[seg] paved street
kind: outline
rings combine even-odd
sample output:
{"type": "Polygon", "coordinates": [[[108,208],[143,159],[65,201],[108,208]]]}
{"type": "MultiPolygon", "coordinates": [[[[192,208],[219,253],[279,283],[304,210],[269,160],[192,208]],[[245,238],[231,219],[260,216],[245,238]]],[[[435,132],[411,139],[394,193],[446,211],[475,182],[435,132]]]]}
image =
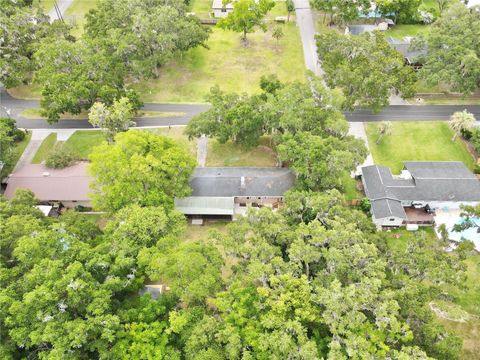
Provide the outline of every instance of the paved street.
{"type": "MultiPolygon", "coordinates": [[[[68,7],[70,7],[70,6],[73,1],[74,0],[57,0],[58,10],[60,10],[61,16],[63,17],[68,7]]],[[[53,7],[48,14],[52,22],[55,20],[59,19],[59,17],[56,9],[53,7]]]]}
{"type": "Polygon", "coordinates": [[[318,61],[315,39],[315,35],[316,33],[314,25],[312,13],[310,7],[309,0],[294,0],[297,26],[299,27],[304,53],[304,59],[306,67],[317,75],[323,75],[323,71],[318,61]]]}

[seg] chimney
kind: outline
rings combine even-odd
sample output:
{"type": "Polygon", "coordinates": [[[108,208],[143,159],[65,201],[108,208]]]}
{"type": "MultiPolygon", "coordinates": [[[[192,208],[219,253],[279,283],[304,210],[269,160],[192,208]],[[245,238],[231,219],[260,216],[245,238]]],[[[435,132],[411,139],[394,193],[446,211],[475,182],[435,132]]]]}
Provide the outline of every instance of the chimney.
{"type": "Polygon", "coordinates": [[[245,177],[243,176],[241,176],[241,182],[240,187],[241,189],[245,189],[246,187],[245,181],[245,177]]]}

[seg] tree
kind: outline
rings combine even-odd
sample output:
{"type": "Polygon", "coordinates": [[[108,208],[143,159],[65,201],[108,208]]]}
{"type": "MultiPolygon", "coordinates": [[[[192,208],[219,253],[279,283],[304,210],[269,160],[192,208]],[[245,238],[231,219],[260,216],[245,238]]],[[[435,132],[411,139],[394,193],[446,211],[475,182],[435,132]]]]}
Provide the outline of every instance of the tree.
{"type": "Polygon", "coordinates": [[[246,44],[247,38],[246,39],[247,33],[253,32],[256,26],[260,27],[263,31],[266,31],[266,26],[263,19],[267,12],[273,8],[276,2],[269,0],[235,0],[233,11],[227,15],[227,17],[220,19],[217,25],[221,28],[243,33],[242,39],[246,44]]]}
{"type": "Polygon", "coordinates": [[[452,91],[459,92],[467,95],[473,93],[480,85],[480,48],[477,41],[480,37],[480,17],[478,11],[471,11],[462,4],[452,4],[432,26],[432,30],[420,40],[418,46],[428,48],[420,75],[428,84],[433,85],[444,83],[450,85],[452,91]]]}
{"type": "Polygon", "coordinates": [[[294,0],[287,0],[286,2],[287,18],[287,22],[289,22],[291,13],[295,11],[295,5],[293,1],[294,0]]]}
{"type": "Polygon", "coordinates": [[[4,119],[0,119],[0,162],[2,165],[7,162],[10,158],[10,156],[14,141],[13,137],[11,135],[11,130],[7,123],[4,119]]]}
{"type": "Polygon", "coordinates": [[[89,122],[94,126],[104,129],[108,142],[112,143],[117,133],[121,131],[127,131],[130,125],[134,124],[131,119],[134,111],[133,107],[128,98],[123,97],[115,101],[109,107],[102,103],[98,102],[94,103],[90,109],[88,117],[89,117],[89,122]]]}
{"type": "Polygon", "coordinates": [[[389,121],[381,121],[377,128],[378,136],[378,137],[376,141],[376,144],[379,144],[384,136],[389,135],[391,134],[392,130],[392,123],[389,121]]]}
{"type": "Polygon", "coordinates": [[[130,204],[137,204],[141,206],[165,206],[167,211],[173,208],[174,197],[183,197],[189,195],[191,190],[188,184],[196,161],[182,148],[169,138],[157,135],[147,131],[130,130],[116,135],[114,144],[103,144],[96,147],[90,156],[91,162],[91,172],[95,179],[91,185],[94,192],[92,196],[94,207],[100,209],[111,212],[130,204]]]}
{"type": "Polygon", "coordinates": [[[103,45],[107,52],[120,59],[131,75],[137,78],[157,78],[160,74],[160,68],[177,53],[181,54],[192,48],[199,46],[205,46],[210,32],[208,28],[201,25],[197,17],[187,14],[187,5],[182,1],[175,1],[153,0],[149,1],[129,0],[101,0],[96,7],[87,13],[85,29],[87,37],[93,40],[104,39],[103,45]]]}
{"type": "Polygon", "coordinates": [[[465,110],[461,112],[456,112],[450,117],[449,126],[453,130],[454,134],[451,141],[455,141],[458,135],[463,130],[468,130],[472,128],[475,124],[476,120],[474,115],[465,110]]]}
{"type": "Polygon", "coordinates": [[[124,96],[129,98],[133,108],[138,109],[141,105],[136,94],[130,90],[125,90],[124,79],[126,75],[126,70],[118,57],[104,49],[101,45],[85,41],[72,42],[58,39],[56,42],[45,42],[35,54],[35,58],[39,68],[35,75],[35,81],[42,85],[42,98],[40,102],[42,109],[42,115],[47,117],[49,122],[57,122],[61,114],[67,112],[78,115],[83,109],[88,109],[96,102],[100,101],[108,105],[112,104],[114,100],[124,96]]]}
{"type": "Polygon", "coordinates": [[[413,69],[405,64],[403,56],[389,45],[382,34],[378,32],[371,34],[367,33],[357,36],[342,35],[337,32],[331,31],[317,36],[317,45],[319,57],[326,74],[326,81],[329,86],[342,88],[346,99],[344,105],[345,109],[351,110],[355,107],[367,107],[377,111],[389,104],[389,97],[392,92],[398,92],[404,99],[413,96],[416,77],[413,69]]]}
{"type": "Polygon", "coordinates": [[[300,188],[318,191],[334,188],[342,188],[342,179],[362,163],[366,155],[366,149],[362,141],[349,137],[343,139],[339,139],[332,136],[324,138],[304,132],[293,135],[286,134],[277,148],[279,157],[282,161],[286,161],[297,176],[297,184],[300,188]]]}
{"type": "Polygon", "coordinates": [[[18,1],[2,1],[1,4],[0,22],[2,25],[0,29],[0,46],[2,50],[2,55],[0,58],[0,82],[7,88],[13,87],[31,82],[32,73],[35,69],[35,65],[33,57],[39,46],[42,41],[53,41],[59,39],[65,39],[69,38],[69,27],[62,22],[58,22],[50,23],[48,16],[42,13],[41,9],[36,6],[27,6],[26,2],[18,1]]]}
{"type": "Polygon", "coordinates": [[[278,44],[279,40],[284,37],[284,33],[282,28],[279,26],[278,26],[274,28],[272,33],[272,37],[276,40],[278,46],[278,44]]]}
{"type": "Polygon", "coordinates": [[[333,20],[333,14],[340,18],[341,22],[344,23],[357,19],[361,13],[369,13],[371,5],[369,0],[312,0],[311,3],[312,7],[318,10],[322,11],[331,13],[331,20],[333,20]]]}
{"type": "Polygon", "coordinates": [[[375,0],[375,4],[378,10],[382,16],[392,15],[393,12],[395,23],[408,24],[417,23],[419,20],[419,8],[422,2],[421,0],[375,0]]]}

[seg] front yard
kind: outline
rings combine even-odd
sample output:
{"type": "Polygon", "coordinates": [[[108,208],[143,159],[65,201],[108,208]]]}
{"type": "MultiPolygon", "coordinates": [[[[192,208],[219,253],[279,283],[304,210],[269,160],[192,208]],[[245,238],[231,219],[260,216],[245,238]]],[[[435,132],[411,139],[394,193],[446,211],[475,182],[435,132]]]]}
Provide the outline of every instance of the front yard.
{"type": "Polygon", "coordinates": [[[379,122],[366,123],[366,130],[371,153],[376,164],[387,166],[391,168],[393,173],[399,173],[403,166],[403,161],[463,161],[468,168],[473,169],[475,162],[473,157],[468,151],[466,146],[461,139],[457,138],[455,142],[451,141],[453,134],[451,130],[446,122],[392,122],[392,133],[384,137],[379,144],[376,143],[378,136],[377,130],[379,122]]]}

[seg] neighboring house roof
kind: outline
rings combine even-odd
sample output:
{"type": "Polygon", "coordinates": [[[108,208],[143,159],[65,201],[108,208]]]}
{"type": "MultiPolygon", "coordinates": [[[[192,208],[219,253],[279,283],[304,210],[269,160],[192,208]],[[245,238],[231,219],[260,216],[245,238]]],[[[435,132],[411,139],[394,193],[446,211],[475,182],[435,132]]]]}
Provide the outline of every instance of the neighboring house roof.
{"type": "Polygon", "coordinates": [[[213,0],[212,5],[212,9],[224,9],[222,8],[229,9],[233,9],[233,4],[231,3],[223,4],[223,0],[213,0]]]}
{"type": "Polygon", "coordinates": [[[182,199],[176,198],[175,201],[175,208],[183,214],[192,215],[234,215],[234,197],[187,197],[182,199]]]}
{"type": "Polygon", "coordinates": [[[469,0],[467,4],[467,7],[470,8],[474,7],[475,6],[480,5],[480,0],[469,0]]]}
{"type": "Polygon", "coordinates": [[[62,169],[50,169],[40,164],[30,164],[22,167],[17,171],[10,175],[5,193],[5,198],[12,198],[17,188],[29,189],[33,192],[38,200],[43,201],[90,201],[89,195],[90,191],[89,184],[93,177],[88,176],[86,170],[87,162],[80,162],[72,166],[62,169]]]}
{"type": "MultiPolygon", "coordinates": [[[[412,178],[403,178],[393,177],[389,168],[382,166],[375,165],[363,167],[362,171],[365,187],[365,192],[367,196],[372,202],[378,200],[407,201],[435,201],[458,202],[480,201],[480,183],[476,176],[469,171],[462,162],[405,162],[404,166],[412,178]]],[[[382,211],[383,217],[389,216],[388,211],[382,211]]]]}
{"type": "Polygon", "coordinates": [[[375,30],[379,30],[379,28],[377,25],[373,25],[365,24],[363,25],[348,25],[347,30],[348,28],[348,33],[352,34],[353,35],[359,35],[366,32],[372,32],[375,30]]]}
{"type": "Polygon", "coordinates": [[[387,37],[387,41],[389,45],[402,54],[407,61],[411,64],[416,63],[422,57],[426,55],[426,49],[412,49],[411,45],[412,43],[410,38],[401,39],[397,39],[392,37],[387,37]]]}
{"type": "Polygon", "coordinates": [[[293,173],[288,169],[284,168],[265,168],[245,167],[207,168],[196,168],[190,182],[190,184],[193,190],[191,196],[210,197],[247,196],[281,196],[294,185],[295,177],[293,173]]]}

